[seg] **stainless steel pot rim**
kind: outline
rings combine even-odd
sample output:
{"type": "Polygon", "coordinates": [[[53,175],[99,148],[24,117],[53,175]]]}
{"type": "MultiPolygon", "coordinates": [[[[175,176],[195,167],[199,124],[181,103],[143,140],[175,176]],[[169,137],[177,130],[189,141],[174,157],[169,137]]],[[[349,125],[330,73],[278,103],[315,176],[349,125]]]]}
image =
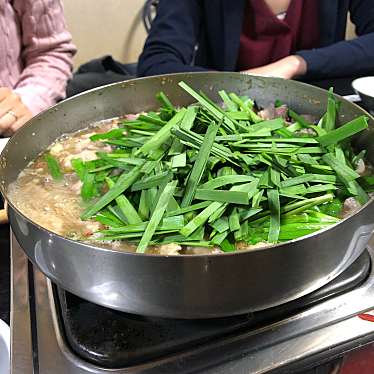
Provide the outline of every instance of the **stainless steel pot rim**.
{"type": "MultiPolygon", "coordinates": [[[[0,181],[0,191],[7,203],[9,207],[18,213],[25,220],[51,236],[70,242],[71,244],[78,243],[86,248],[98,250],[104,253],[114,253],[118,255],[127,255],[161,258],[184,258],[199,259],[207,257],[213,257],[234,256],[251,252],[258,252],[272,249],[299,242],[303,240],[317,236],[342,224],[354,216],[357,215],[374,201],[374,196],[364,205],[353,214],[346,217],[337,223],[326,228],[293,240],[286,241],[282,243],[265,245],[261,247],[231,252],[226,252],[215,254],[197,254],[189,255],[185,254],[173,255],[166,255],[139,253],[121,251],[89,244],[85,242],[77,241],[63,236],[46,229],[27,217],[7,198],[7,193],[4,186],[4,181],[0,181]]],[[[187,77],[185,73],[176,73],[174,74],[168,74],[149,77],[137,78],[121,82],[114,83],[98,87],[84,92],[67,99],[38,114],[25,124],[21,129],[17,131],[17,134],[22,134],[24,128],[30,126],[42,116],[44,112],[55,111],[63,103],[94,92],[103,90],[112,86],[122,85],[123,88],[136,82],[154,78],[165,79],[171,79],[181,76],[187,77]]],[[[187,75],[217,75],[221,77],[225,75],[237,75],[243,78],[243,74],[239,73],[223,72],[192,72],[187,75]]],[[[371,119],[374,120],[374,117],[355,103],[350,102],[339,95],[334,94],[339,100],[347,102],[357,108],[371,119]]],[[[0,160],[8,152],[8,148],[12,147],[13,142],[17,146],[16,137],[11,137],[6,145],[0,155],[0,160]]],[[[301,82],[297,83],[307,87],[311,85],[301,82]]],[[[325,90],[317,87],[312,87],[324,93],[325,90]]],[[[266,77],[252,76],[257,79],[262,78],[266,81],[266,77]]],[[[281,81],[285,80],[281,78],[271,78],[281,81]]],[[[250,78],[250,75],[245,75],[250,78]]]]}

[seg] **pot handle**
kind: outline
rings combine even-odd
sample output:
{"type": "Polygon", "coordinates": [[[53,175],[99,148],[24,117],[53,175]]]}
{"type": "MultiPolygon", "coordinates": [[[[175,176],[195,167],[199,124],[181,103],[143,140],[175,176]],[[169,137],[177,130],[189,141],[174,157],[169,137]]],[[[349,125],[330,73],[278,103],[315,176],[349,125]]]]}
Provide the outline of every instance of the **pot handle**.
{"type": "Polygon", "coordinates": [[[374,247],[374,243],[372,239],[374,239],[373,235],[374,233],[374,223],[369,225],[364,225],[359,227],[355,232],[352,238],[345,256],[342,262],[346,267],[350,266],[358,257],[368,245],[374,247]],[[370,239],[373,242],[371,244],[369,243],[370,239]]]}

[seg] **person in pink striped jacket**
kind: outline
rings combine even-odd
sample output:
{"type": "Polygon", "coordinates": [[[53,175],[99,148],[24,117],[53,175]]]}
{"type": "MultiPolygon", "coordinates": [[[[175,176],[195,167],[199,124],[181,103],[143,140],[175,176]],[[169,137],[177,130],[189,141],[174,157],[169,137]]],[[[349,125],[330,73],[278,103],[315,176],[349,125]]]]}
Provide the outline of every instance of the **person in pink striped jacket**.
{"type": "Polygon", "coordinates": [[[61,0],[0,0],[0,134],[4,136],[10,136],[32,117],[65,97],[66,84],[71,76],[72,68],[72,59],[76,51],[66,27],[61,0]]]}

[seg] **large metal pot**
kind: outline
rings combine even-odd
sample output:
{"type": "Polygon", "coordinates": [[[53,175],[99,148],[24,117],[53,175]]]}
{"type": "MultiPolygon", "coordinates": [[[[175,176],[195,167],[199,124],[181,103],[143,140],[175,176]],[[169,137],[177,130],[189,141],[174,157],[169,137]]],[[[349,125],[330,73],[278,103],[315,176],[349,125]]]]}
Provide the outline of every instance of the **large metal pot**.
{"type": "MultiPolygon", "coordinates": [[[[68,291],[101,305],[128,312],[154,316],[190,318],[206,318],[233,315],[268,308],[302,296],[324,285],[338,275],[356,259],[364,249],[374,228],[373,198],[355,214],[331,228],[304,238],[267,248],[217,255],[169,256],[135,254],[114,251],[76,242],[54,234],[37,225],[19,212],[9,200],[9,220],[17,239],[30,259],[53,281],[68,291]]],[[[124,114],[156,109],[158,105],[154,95],[162,89],[176,105],[186,105],[193,101],[176,84],[181,80],[217,99],[217,91],[223,88],[253,97],[261,106],[280,99],[298,112],[320,115],[326,110],[327,91],[297,82],[271,78],[252,77],[233,73],[195,73],[163,76],[140,79],[112,85],[93,90],[62,102],[36,117],[14,135],[1,155],[0,170],[1,190],[7,200],[7,186],[15,180],[22,169],[61,134],[81,129],[92,122],[124,114]]],[[[370,159],[374,164],[374,119],[370,118],[370,129],[356,140],[357,146],[366,148],[370,159]]],[[[341,103],[340,118],[345,122],[365,113],[359,107],[339,97],[341,103]]]]}

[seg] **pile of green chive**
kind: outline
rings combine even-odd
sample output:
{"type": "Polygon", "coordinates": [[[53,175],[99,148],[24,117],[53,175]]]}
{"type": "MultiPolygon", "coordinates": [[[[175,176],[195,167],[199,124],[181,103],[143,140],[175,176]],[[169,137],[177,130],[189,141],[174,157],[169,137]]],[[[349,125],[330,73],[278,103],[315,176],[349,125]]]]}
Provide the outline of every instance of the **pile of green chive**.
{"type": "MultiPolygon", "coordinates": [[[[116,128],[108,132],[92,136],[90,140],[103,142],[112,146],[114,151],[97,153],[98,160],[85,162],[80,159],[72,160],[72,167],[83,183],[81,195],[86,207],[80,219],[94,219],[106,227],[99,232],[99,240],[123,240],[136,244],[138,253],[145,253],[148,247],[174,243],[182,246],[213,247],[229,252],[252,245],[259,243],[277,243],[294,239],[328,227],[339,221],[344,200],[352,196],[363,206],[369,199],[368,194],[373,188],[373,176],[362,177],[355,171],[358,161],[365,156],[365,152],[355,154],[350,144],[350,138],[368,127],[367,118],[363,116],[336,128],[339,104],[330,90],[326,113],[317,124],[309,123],[305,118],[288,109],[288,116],[292,123],[282,118],[264,120],[256,113],[252,99],[223,91],[219,92],[223,106],[212,101],[203,92],[199,93],[182,81],[178,85],[195,99],[196,103],[186,107],[176,108],[163,92],[156,95],[162,106],[158,112],[150,112],[133,120],[125,120],[116,128]],[[310,129],[308,133],[299,133],[300,129],[310,129]]],[[[46,156],[52,177],[62,178],[58,165],[51,155],[46,156]]]]}

